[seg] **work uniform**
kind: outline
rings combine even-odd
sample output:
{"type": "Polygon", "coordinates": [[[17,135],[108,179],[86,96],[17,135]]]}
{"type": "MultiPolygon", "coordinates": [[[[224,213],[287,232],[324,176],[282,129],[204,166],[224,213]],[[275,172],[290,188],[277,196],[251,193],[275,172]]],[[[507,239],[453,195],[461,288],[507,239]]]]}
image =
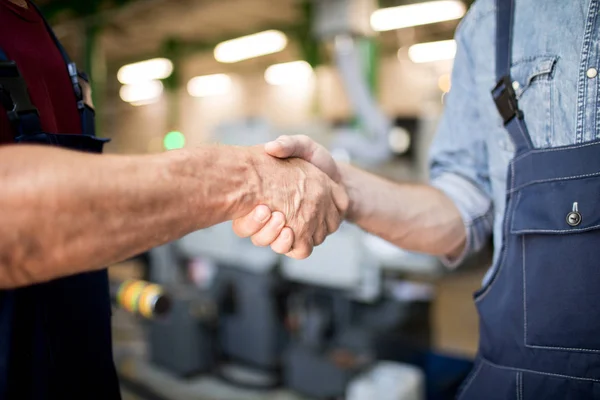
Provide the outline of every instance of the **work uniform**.
{"type": "MultiPolygon", "coordinates": [[[[470,73],[479,84],[487,83],[481,70],[495,69],[495,86],[484,88],[492,92],[481,105],[472,97],[470,109],[455,93],[451,110],[460,102],[466,108],[462,117],[467,125],[485,127],[482,119],[493,104],[495,116],[488,120],[488,129],[471,130],[473,135],[493,135],[492,139],[476,142],[479,148],[465,150],[465,155],[478,150],[481,154],[465,162],[455,161],[462,167],[440,167],[451,146],[438,142],[434,149],[436,168],[434,182],[453,196],[448,186],[450,170],[457,182],[469,175],[474,177],[467,185],[477,182],[479,192],[466,201],[464,197],[453,197],[468,223],[470,247],[478,234],[472,227],[489,231],[491,223],[481,224],[493,213],[493,207],[499,207],[499,238],[493,266],[475,300],[480,317],[480,343],[474,369],[463,385],[457,397],[461,400],[579,400],[600,398],[600,211],[600,146],[598,110],[586,108],[599,100],[595,65],[598,61],[598,0],[572,1],[496,0],[495,7],[488,7],[495,19],[496,30],[494,43],[495,57],[473,63],[474,69],[456,71],[458,92],[470,90],[461,75],[470,73]],[[486,197],[498,190],[489,174],[500,174],[495,168],[482,168],[478,163],[498,164],[497,159],[508,156],[492,146],[490,141],[503,138],[496,124],[506,133],[511,145],[508,166],[502,170],[505,184],[501,201],[495,198],[490,211],[480,206],[480,220],[471,219],[478,196],[486,197]],[[561,113],[572,110],[575,124],[565,131],[556,131],[562,124],[561,113]],[[536,9],[546,20],[532,14],[528,21],[524,16],[536,9]],[[574,138],[571,143],[560,145],[558,138],[574,138]],[[581,20],[572,21],[568,18],[580,14],[588,10],[581,20]],[[584,27],[581,31],[569,27],[569,22],[584,27]],[[574,94],[577,102],[564,102],[574,94]],[[578,62],[580,69],[571,70],[578,62]],[[528,31],[532,36],[521,36],[528,31]]],[[[465,49],[463,32],[459,36],[459,63],[467,59],[465,49]]],[[[470,24],[475,15],[482,20],[491,14],[477,11],[465,23],[470,24]]],[[[486,0],[477,7],[481,10],[494,3],[486,0]]],[[[455,135],[467,134],[458,130],[455,135]]]]}
{"type": "MultiPolygon", "coordinates": [[[[0,399],[15,400],[120,399],[119,388],[112,358],[110,319],[111,314],[107,272],[103,270],[76,275],[20,289],[0,291],[0,399]]],[[[101,153],[105,141],[94,137],[93,109],[85,102],[82,86],[85,76],[79,73],[33,4],[24,9],[0,0],[0,112],[0,143],[14,142],[57,146],[86,152],[101,153]]]]}

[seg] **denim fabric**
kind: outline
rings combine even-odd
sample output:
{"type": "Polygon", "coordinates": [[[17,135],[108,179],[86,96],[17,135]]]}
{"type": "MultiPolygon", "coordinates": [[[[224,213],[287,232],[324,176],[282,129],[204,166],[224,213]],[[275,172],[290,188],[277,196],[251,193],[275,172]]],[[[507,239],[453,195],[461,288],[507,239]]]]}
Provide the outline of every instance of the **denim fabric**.
{"type": "MultiPolygon", "coordinates": [[[[455,36],[458,45],[452,77],[452,87],[446,98],[445,109],[431,151],[431,183],[447,194],[454,201],[461,213],[467,230],[467,248],[458,260],[444,260],[451,267],[459,264],[469,255],[481,249],[493,233],[496,262],[502,242],[502,223],[505,206],[507,167],[514,153],[514,147],[502,123],[490,93],[495,84],[495,31],[496,25],[494,0],[477,0],[460,24],[455,36]]],[[[600,53],[599,0],[515,0],[516,5],[514,26],[511,76],[535,148],[544,148],[588,142],[600,138],[600,73],[597,77],[590,68],[600,69],[600,53]]]]}

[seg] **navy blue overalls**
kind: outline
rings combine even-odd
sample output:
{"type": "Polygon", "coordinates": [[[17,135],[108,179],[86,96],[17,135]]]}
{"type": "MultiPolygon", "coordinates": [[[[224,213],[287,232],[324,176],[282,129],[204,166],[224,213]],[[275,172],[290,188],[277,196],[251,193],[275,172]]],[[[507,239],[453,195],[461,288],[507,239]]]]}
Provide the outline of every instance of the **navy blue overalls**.
{"type": "Polygon", "coordinates": [[[465,382],[459,394],[461,400],[573,400],[600,399],[600,141],[568,146],[543,149],[534,148],[511,85],[510,72],[511,59],[513,0],[497,0],[496,72],[498,84],[493,91],[494,100],[516,148],[516,153],[508,168],[505,216],[503,226],[504,241],[495,274],[489,283],[474,295],[480,317],[480,347],[474,370],[465,382]]]}
{"type": "MultiPolygon", "coordinates": [[[[113,363],[110,324],[111,311],[107,272],[103,270],[59,279],[54,281],[14,290],[0,291],[0,400],[73,400],[111,400],[120,398],[118,382],[113,363]]],[[[67,134],[51,134],[42,132],[37,109],[31,104],[26,85],[15,63],[10,61],[0,48],[0,99],[16,132],[15,141],[19,143],[32,143],[56,146],[82,151],[101,153],[105,140],[96,138],[94,132],[94,112],[84,102],[82,90],[78,80],[79,73],[48,26],[49,31],[62,54],[75,91],[83,127],[83,135],[67,134]]]]}

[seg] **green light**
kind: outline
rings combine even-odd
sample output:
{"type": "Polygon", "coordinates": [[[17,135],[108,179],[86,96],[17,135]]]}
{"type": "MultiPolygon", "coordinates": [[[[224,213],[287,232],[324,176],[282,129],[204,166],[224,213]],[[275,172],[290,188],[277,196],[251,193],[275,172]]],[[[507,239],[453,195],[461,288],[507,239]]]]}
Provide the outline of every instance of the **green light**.
{"type": "Polygon", "coordinates": [[[171,131],[165,135],[163,141],[163,145],[166,150],[171,150],[183,148],[185,145],[185,136],[181,132],[177,131],[171,131]]]}

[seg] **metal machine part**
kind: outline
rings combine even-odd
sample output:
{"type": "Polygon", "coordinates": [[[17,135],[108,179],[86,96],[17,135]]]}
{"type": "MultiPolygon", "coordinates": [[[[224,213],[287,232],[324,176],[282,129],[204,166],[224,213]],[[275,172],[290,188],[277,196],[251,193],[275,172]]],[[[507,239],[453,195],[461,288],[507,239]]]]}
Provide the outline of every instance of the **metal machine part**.
{"type": "Polygon", "coordinates": [[[389,118],[385,116],[377,102],[371,87],[373,83],[369,82],[364,54],[360,50],[360,41],[375,34],[370,25],[370,16],[377,8],[377,2],[373,0],[314,0],[315,8],[313,30],[314,34],[320,41],[333,43],[333,57],[349,101],[354,112],[360,121],[363,132],[344,132],[339,134],[331,147],[334,152],[339,152],[343,151],[349,154],[350,158],[365,164],[377,164],[388,160],[393,154],[390,147],[388,138],[393,125],[389,118]]]}
{"type": "Polygon", "coordinates": [[[172,310],[168,318],[162,321],[150,321],[147,331],[151,362],[169,371],[176,376],[187,377],[213,370],[217,359],[215,351],[216,338],[210,322],[215,319],[200,312],[205,307],[201,306],[206,303],[197,292],[188,286],[176,286],[171,289],[174,294],[172,310]],[[209,321],[208,325],[202,321],[209,321]]]}
{"type": "Polygon", "coordinates": [[[335,61],[343,83],[347,96],[366,131],[367,135],[347,134],[341,134],[334,142],[333,149],[340,148],[346,150],[352,158],[356,158],[364,163],[375,164],[388,160],[393,154],[390,146],[388,137],[392,129],[392,123],[383,113],[370,89],[361,63],[357,40],[354,36],[347,34],[341,34],[335,37],[334,44],[335,61]]]}
{"type": "Polygon", "coordinates": [[[128,280],[120,283],[115,282],[111,282],[110,289],[111,301],[115,304],[133,314],[148,319],[162,318],[166,316],[170,310],[171,306],[171,299],[165,292],[163,287],[149,282],[138,280],[128,280]]]}

